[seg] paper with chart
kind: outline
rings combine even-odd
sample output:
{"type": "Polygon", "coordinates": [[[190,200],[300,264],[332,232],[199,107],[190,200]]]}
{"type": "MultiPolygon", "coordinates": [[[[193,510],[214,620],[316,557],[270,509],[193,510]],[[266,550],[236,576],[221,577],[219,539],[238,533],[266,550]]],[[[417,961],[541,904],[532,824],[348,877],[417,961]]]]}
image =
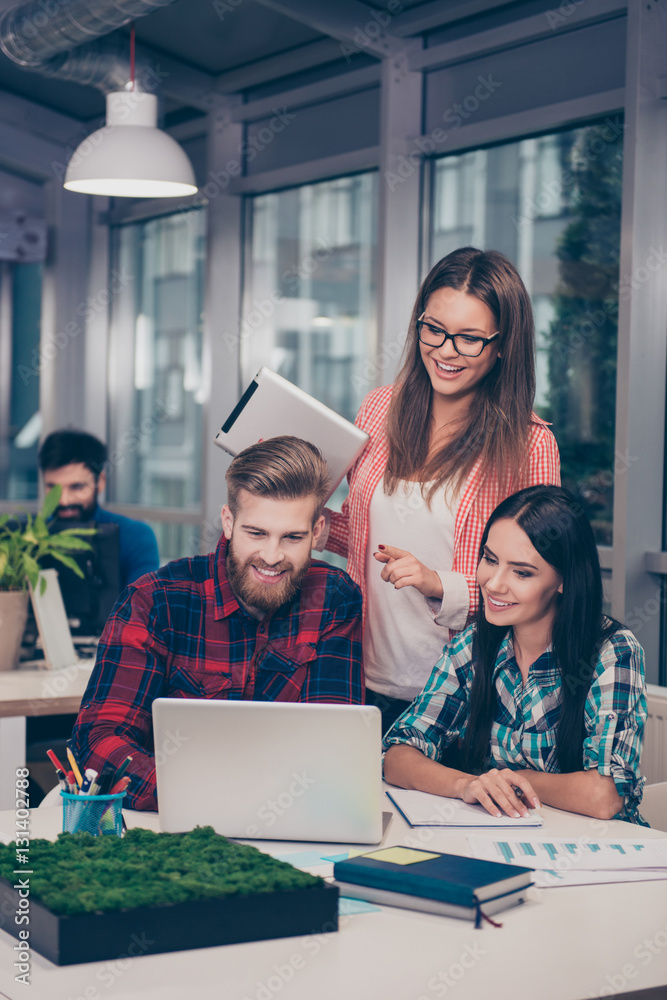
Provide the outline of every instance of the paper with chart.
{"type": "Polygon", "coordinates": [[[468,838],[474,857],[544,869],[552,868],[558,863],[563,864],[567,863],[567,867],[585,870],[667,868],[667,837],[652,839],[639,837],[626,839],[578,837],[569,840],[529,836],[495,839],[471,834],[468,838]]]}
{"type": "Polygon", "coordinates": [[[528,817],[515,818],[508,816],[495,817],[489,813],[480,805],[466,803],[460,800],[411,789],[392,788],[387,794],[411,826],[482,827],[505,827],[541,826],[543,821],[539,813],[530,810],[528,817]]]}
{"type": "Polygon", "coordinates": [[[641,881],[667,878],[667,838],[651,839],[639,837],[625,839],[578,837],[570,840],[527,836],[497,839],[471,834],[468,839],[472,855],[477,858],[536,868],[536,885],[543,887],[589,884],[600,882],[641,881]]]}

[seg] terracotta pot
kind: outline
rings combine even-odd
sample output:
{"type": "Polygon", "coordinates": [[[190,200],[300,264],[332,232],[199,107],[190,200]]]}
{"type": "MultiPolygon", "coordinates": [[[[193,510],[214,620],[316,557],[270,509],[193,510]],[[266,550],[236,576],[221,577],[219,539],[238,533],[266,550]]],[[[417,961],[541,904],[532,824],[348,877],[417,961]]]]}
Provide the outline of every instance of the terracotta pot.
{"type": "Polygon", "coordinates": [[[27,619],[29,595],[28,591],[0,591],[0,671],[12,670],[18,666],[21,643],[27,619]]]}

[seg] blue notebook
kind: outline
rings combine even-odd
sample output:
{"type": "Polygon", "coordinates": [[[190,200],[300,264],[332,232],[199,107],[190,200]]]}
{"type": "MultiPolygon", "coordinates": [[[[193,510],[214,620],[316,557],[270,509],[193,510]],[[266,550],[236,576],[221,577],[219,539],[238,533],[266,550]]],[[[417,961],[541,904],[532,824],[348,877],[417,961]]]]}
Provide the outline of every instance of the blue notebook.
{"type": "Polygon", "coordinates": [[[527,889],[533,882],[533,869],[407,847],[389,847],[334,863],[334,878],[339,882],[439,901],[457,906],[477,909],[481,904],[516,895],[519,890],[527,889]]]}

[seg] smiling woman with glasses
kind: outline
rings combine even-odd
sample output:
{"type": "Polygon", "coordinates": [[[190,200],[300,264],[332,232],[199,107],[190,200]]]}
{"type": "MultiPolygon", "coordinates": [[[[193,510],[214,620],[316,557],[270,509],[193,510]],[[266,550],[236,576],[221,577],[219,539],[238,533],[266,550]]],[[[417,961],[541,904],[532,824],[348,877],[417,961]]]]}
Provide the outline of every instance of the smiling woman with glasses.
{"type": "Polygon", "coordinates": [[[395,383],[369,393],[355,421],[372,439],[349,474],[349,496],[340,512],[328,512],[329,526],[317,547],[348,555],[348,572],[364,591],[364,653],[367,702],[381,707],[385,729],[421,690],[450,633],[463,629],[477,608],[476,557],[485,522],[497,503],[519,488],[537,483],[560,483],[559,453],[552,433],[532,411],[535,388],[533,315],[529,296],[516,269],[501,253],[467,247],[455,250],[436,264],[419,289],[405,343],[402,367],[395,383]]]}
{"type": "Polygon", "coordinates": [[[439,326],[431,323],[424,319],[424,313],[415,324],[420,342],[432,347],[442,347],[447,340],[451,341],[456,352],[461,355],[469,357],[478,357],[489,343],[499,335],[498,331],[486,338],[465,334],[450,334],[439,326]]]}

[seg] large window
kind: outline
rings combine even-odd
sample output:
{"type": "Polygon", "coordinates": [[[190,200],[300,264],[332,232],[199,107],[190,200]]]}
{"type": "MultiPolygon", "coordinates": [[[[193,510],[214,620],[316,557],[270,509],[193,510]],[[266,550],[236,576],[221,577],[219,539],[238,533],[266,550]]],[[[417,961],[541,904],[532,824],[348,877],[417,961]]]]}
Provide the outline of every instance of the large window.
{"type": "Polygon", "coordinates": [[[37,455],[41,424],[39,408],[40,373],[44,364],[48,364],[52,357],[45,352],[40,352],[40,323],[42,268],[40,263],[15,264],[7,262],[0,264],[0,500],[36,500],[38,492],[37,455]]]}
{"type": "Polygon", "coordinates": [[[439,159],[432,172],[431,264],[463,244],[502,251],[516,264],[532,298],[536,322],[538,357],[536,411],[552,423],[561,454],[563,484],[575,492],[584,504],[600,544],[612,544],[614,454],[616,370],[623,123],[617,114],[602,123],[439,159]]]}
{"type": "Polygon", "coordinates": [[[275,370],[347,418],[353,420],[368,385],[363,373],[367,360],[373,356],[376,344],[375,293],[377,175],[364,174],[255,197],[250,202],[251,237],[247,265],[242,332],[242,379],[244,387],[263,364],[275,370]]]}
{"type": "Polygon", "coordinates": [[[110,282],[113,288],[109,368],[109,432],[110,472],[109,498],[116,503],[166,510],[153,524],[157,534],[162,561],[194,552],[198,545],[192,528],[175,510],[200,514],[202,467],[202,327],[205,219],[203,211],[193,211],[117,228],[112,232],[112,266],[110,282]]]}

